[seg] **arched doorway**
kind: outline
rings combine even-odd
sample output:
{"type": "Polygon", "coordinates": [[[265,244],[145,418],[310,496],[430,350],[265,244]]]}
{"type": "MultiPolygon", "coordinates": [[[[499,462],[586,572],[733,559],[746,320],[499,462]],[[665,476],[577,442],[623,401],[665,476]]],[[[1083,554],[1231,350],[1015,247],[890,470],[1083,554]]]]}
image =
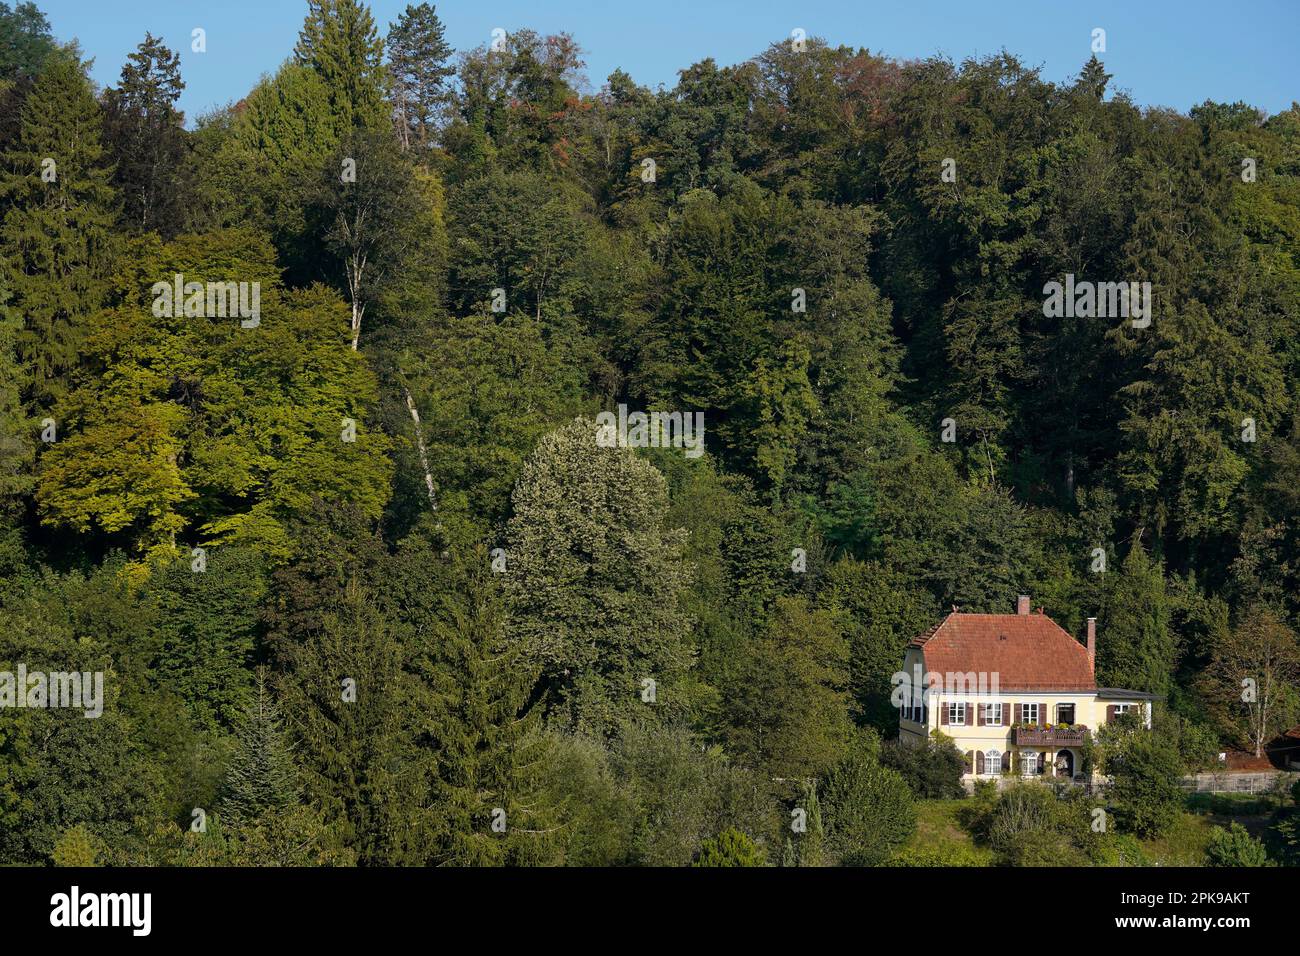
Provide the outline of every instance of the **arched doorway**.
{"type": "Polygon", "coordinates": [[[1068,779],[1073,779],[1075,763],[1073,753],[1069,750],[1060,750],[1055,759],[1056,775],[1068,779]]]}

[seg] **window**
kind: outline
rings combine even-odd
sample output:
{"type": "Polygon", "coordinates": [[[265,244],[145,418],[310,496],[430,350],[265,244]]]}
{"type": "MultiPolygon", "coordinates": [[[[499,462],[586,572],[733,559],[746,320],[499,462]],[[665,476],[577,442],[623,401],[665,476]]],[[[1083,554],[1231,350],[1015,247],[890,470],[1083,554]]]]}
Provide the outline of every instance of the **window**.
{"type": "Polygon", "coordinates": [[[1003,705],[1000,703],[983,705],[983,721],[985,725],[998,726],[1003,723],[1003,705]]]}
{"type": "Polygon", "coordinates": [[[1039,721],[1039,711],[1040,705],[1036,703],[1027,703],[1021,705],[1021,722],[1027,724],[1037,724],[1039,721]]]}
{"type": "Polygon", "coordinates": [[[1075,705],[1071,703],[1069,704],[1057,704],[1057,722],[1060,724],[1075,724],[1075,705]]]}
{"type": "Polygon", "coordinates": [[[966,722],[966,703],[949,703],[948,708],[949,725],[964,726],[966,722]]]}
{"type": "MultiPolygon", "coordinates": [[[[1002,757],[1000,752],[996,750],[991,750],[986,753],[985,765],[987,774],[994,775],[1002,773],[1002,767],[1001,763],[1002,757]]],[[[995,707],[1001,705],[991,705],[995,707]]]]}
{"type": "Polygon", "coordinates": [[[1118,704],[1114,706],[1114,712],[1117,716],[1121,714],[1127,713],[1134,709],[1134,704],[1118,704]]]}
{"type": "Polygon", "coordinates": [[[1021,753],[1021,764],[1023,773],[1026,777],[1038,773],[1039,753],[1031,751],[1026,751],[1021,753]]]}

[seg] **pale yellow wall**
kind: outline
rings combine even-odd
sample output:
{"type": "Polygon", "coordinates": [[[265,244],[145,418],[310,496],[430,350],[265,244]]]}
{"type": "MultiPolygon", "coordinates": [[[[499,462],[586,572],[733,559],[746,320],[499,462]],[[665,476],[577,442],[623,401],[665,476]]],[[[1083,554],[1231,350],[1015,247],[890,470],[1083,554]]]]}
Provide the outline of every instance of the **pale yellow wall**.
{"type": "MultiPolygon", "coordinates": [[[[1039,723],[1057,724],[1057,705],[1073,703],[1075,707],[1074,725],[1084,725],[1094,733],[1104,724],[1108,705],[1123,702],[1098,699],[1094,693],[1057,693],[999,692],[985,695],[956,693],[950,694],[940,693],[928,709],[926,724],[922,724],[900,716],[900,740],[906,743],[920,743],[936,730],[952,738],[957,748],[962,752],[998,750],[1004,753],[1021,749],[1053,753],[1055,749],[1036,747],[1016,748],[1011,743],[1011,727],[1014,715],[1014,704],[1038,703],[1042,709],[1039,723]],[[1002,702],[1004,707],[1003,726],[975,726],[971,707],[1002,702]],[[940,709],[950,702],[967,702],[968,717],[965,725],[939,724],[940,709]]],[[[912,676],[917,665],[925,672],[923,650],[909,647],[905,653],[904,672],[912,676]]],[[[1075,773],[1080,772],[1082,757],[1081,748],[1073,746],[1075,773]]],[[[1144,704],[1143,709],[1149,720],[1150,707],[1144,704]]]]}

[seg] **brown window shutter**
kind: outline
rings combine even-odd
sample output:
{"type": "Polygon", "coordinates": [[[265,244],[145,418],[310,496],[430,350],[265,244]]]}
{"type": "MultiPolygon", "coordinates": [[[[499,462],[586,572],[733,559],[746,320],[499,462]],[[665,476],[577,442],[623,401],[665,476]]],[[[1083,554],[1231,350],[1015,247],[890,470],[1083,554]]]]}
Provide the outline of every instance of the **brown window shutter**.
{"type": "Polygon", "coordinates": [[[974,751],[969,751],[964,754],[965,772],[972,772],[973,764],[974,751]]]}
{"type": "Polygon", "coordinates": [[[983,706],[980,702],[973,703],[974,711],[974,719],[973,724],[976,726],[982,726],[984,722],[983,717],[983,706]]]}
{"type": "Polygon", "coordinates": [[[983,751],[976,751],[976,773],[981,775],[985,773],[985,755],[983,751]]]}
{"type": "Polygon", "coordinates": [[[1047,712],[1048,706],[1044,703],[1039,705],[1037,724],[1039,726],[1044,726],[1047,722],[1047,712]]]}
{"type": "Polygon", "coordinates": [[[1114,721],[1116,716],[1116,707],[1113,705],[1108,705],[1106,709],[1106,719],[1108,723],[1114,721]]]}
{"type": "Polygon", "coordinates": [[[1021,720],[1021,706],[1018,702],[1013,705],[1013,722],[1018,724],[1021,720]]]}
{"type": "Polygon", "coordinates": [[[941,701],[939,704],[939,721],[940,725],[948,725],[948,708],[946,703],[941,701]]]}

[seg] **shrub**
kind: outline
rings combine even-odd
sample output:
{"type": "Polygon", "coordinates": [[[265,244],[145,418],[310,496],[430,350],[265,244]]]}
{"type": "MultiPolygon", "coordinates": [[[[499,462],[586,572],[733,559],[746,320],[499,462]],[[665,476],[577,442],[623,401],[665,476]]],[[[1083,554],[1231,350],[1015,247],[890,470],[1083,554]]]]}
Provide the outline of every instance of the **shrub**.
{"type": "Polygon", "coordinates": [[[1228,829],[1216,826],[1213,830],[1206,852],[1206,865],[1212,867],[1261,867],[1271,865],[1263,843],[1251,836],[1241,824],[1233,822],[1228,829]]]}
{"type": "Polygon", "coordinates": [[[753,840],[735,828],[726,828],[715,838],[706,839],[702,844],[699,852],[692,865],[696,867],[761,867],[767,865],[763,855],[753,840]]]}
{"type": "Polygon", "coordinates": [[[927,741],[923,746],[908,746],[894,740],[881,746],[880,761],[882,765],[897,771],[903,778],[916,799],[948,799],[962,797],[965,793],[961,780],[965,765],[964,758],[949,738],[927,741]]]}
{"type": "Polygon", "coordinates": [[[1128,739],[1120,751],[1108,760],[1106,768],[1113,781],[1108,793],[1114,814],[1124,829],[1146,839],[1160,836],[1172,825],[1184,803],[1184,795],[1179,785],[1182,765],[1177,753],[1170,745],[1146,734],[1128,739]]]}
{"type": "Polygon", "coordinates": [[[905,781],[896,771],[882,766],[869,754],[858,748],[836,766],[826,777],[822,799],[827,845],[833,855],[844,865],[868,866],[883,863],[915,830],[916,820],[912,794],[905,781]]]}

